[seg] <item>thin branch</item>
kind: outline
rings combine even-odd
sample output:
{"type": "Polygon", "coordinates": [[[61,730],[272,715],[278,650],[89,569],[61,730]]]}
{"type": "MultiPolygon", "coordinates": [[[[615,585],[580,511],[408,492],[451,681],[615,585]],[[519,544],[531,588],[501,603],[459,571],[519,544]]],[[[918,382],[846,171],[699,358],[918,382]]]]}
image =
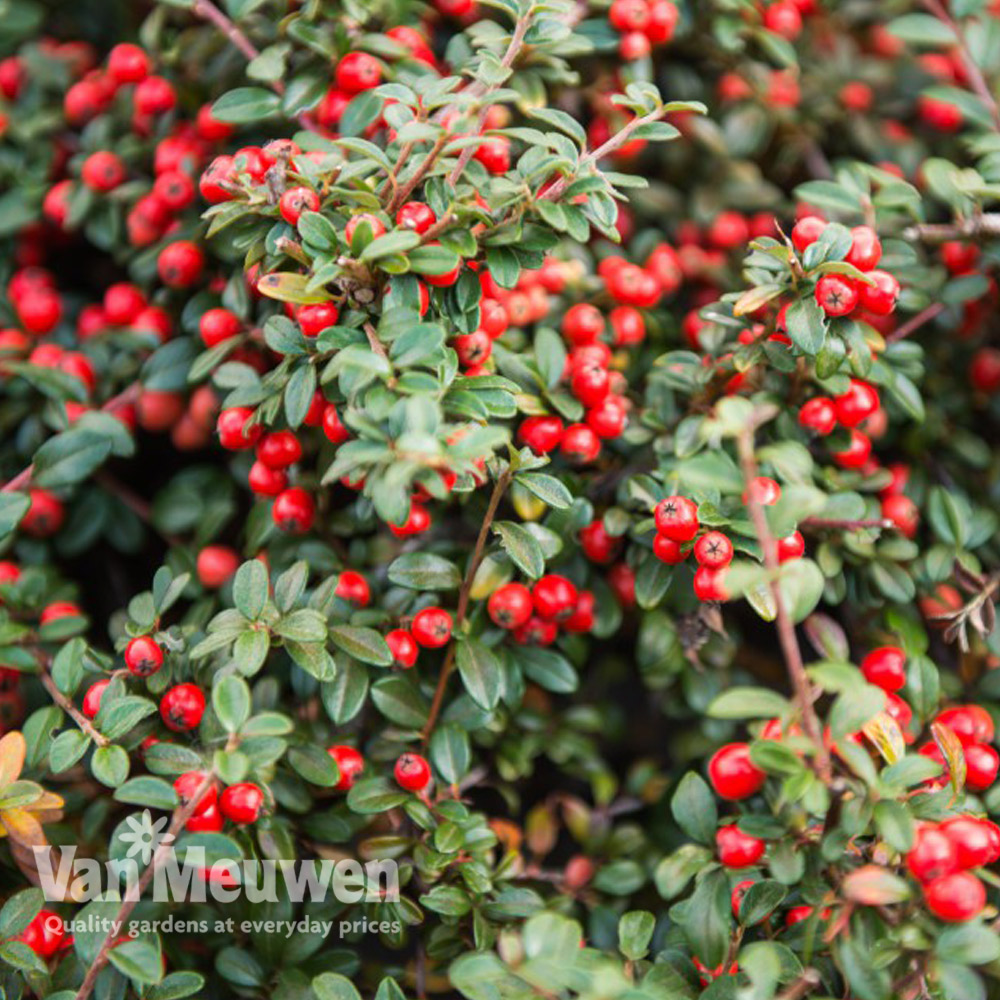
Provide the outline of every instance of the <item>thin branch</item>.
{"type": "Polygon", "coordinates": [[[913,241],[921,241],[929,244],[936,245],[953,240],[974,240],[982,238],[992,238],[1000,236],[1000,213],[982,213],[950,223],[917,224],[906,228],[902,234],[905,239],[913,241]]]}
{"type": "MultiPolygon", "coordinates": [[[[253,61],[260,55],[259,51],[236,24],[213,3],[209,0],[196,0],[192,9],[195,15],[215,25],[226,37],[244,56],[249,61],[253,61]]],[[[283,84],[276,80],[273,88],[279,93],[283,92],[283,84]]]]}
{"type": "Polygon", "coordinates": [[[48,670],[47,657],[42,653],[38,662],[38,676],[40,681],[53,700],[76,724],[94,743],[98,747],[107,747],[111,741],[97,730],[90,721],[56,685],[48,670]]]}
{"type": "Polygon", "coordinates": [[[888,335],[885,340],[890,344],[906,338],[942,313],[946,306],[939,301],[930,305],[888,335]]]}
{"type": "MultiPolygon", "coordinates": [[[[483,557],[489,532],[501,500],[513,476],[513,470],[508,466],[497,478],[459,594],[454,628],[457,630],[465,621],[472,587],[475,576],[483,557]]],[[[443,663],[426,724],[423,731],[423,741],[425,745],[429,741],[441,710],[448,679],[454,666],[456,651],[456,642],[452,640],[443,663]]]]}
{"type": "MultiPolygon", "coordinates": [[[[580,158],[574,175],[579,175],[586,167],[599,161],[625,144],[633,133],[641,126],[657,121],[666,114],[666,108],[662,107],[630,121],[617,133],[596,149],[590,151],[580,158]]],[[[555,200],[564,192],[571,182],[567,177],[563,176],[538,195],[538,200],[555,200]]]]}
{"type": "Polygon", "coordinates": [[[747,489],[747,504],[756,535],[761,545],[764,563],[770,578],[769,586],[775,602],[777,631],[787,670],[793,686],[804,732],[816,746],[816,771],[821,780],[830,785],[832,775],[829,755],[823,740],[822,730],[814,709],[814,693],[807,675],[795,632],[777,577],[780,568],[775,540],[768,525],[766,515],[751,486],[758,473],[754,448],[753,427],[747,427],[737,439],[740,462],[747,489]]]}
{"type": "Polygon", "coordinates": [[[972,90],[984,103],[993,121],[994,130],[1000,131],[1000,109],[988,83],[973,56],[960,26],[951,15],[942,0],[923,0],[923,5],[926,9],[950,28],[954,35],[972,90]]]}
{"type": "Polygon", "coordinates": [[[128,892],[103,941],[96,957],[88,970],[81,986],[75,996],[75,1000],[87,1000],[93,990],[97,977],[108,961],[109,952],[118,941],[119,934],[158,870],[164,863],[172,851],[174,841],[187,822],[194,814],[202,798],[216,781],[214,774],[209,773],[186,803],[182,803],[174,811],[168,828],[149,864],[140,877],[133,891],[128,892]]]}

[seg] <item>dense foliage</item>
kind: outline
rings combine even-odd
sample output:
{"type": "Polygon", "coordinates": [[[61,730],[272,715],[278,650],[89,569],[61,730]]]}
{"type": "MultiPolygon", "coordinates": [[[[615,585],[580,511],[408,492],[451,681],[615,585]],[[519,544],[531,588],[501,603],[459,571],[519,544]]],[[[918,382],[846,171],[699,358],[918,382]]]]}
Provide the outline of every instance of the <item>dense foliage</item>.
{"type": "Polygon", "coordinates": [[[1000,264],[1000,5],[984,0],[171,0],[122,4],[0,0],[0,899],[0,985],[6,998],[245,997],[691,1000],[980,999],[1000,996],[1000,798],[995,723],[1000,716],[999,349],[995,264],[1000,264]],[[370,880],[350,898],[256,900],[230,861],[396,862],[399,898],[370,880]],[[131,860],[142,810],[157,828],[131,883],[123,866],[90,892],[60,859],[131,860]],[[194,866],[189,898],[161,899],[151,887],[175,859],[194,866]]]}

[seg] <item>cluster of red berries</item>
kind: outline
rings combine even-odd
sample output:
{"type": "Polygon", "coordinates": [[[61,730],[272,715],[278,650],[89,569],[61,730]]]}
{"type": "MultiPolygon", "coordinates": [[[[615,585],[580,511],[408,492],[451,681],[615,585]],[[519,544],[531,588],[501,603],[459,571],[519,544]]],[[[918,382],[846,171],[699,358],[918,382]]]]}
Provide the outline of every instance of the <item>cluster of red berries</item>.
{"type": "Polygon", "coordinates": [[[593,630],[595,610],[595,596],[590,590],[580,590],[567,578],[559,574],[548,574],[539,578],[530,589],[522,583],[513,582],[502,585],[491,594],[487,603],[488,614],[495,625],[511,632],[514,641],[520,644],[546,646],[551,645],[558,636],[560,628],[570,633],[584,633],[593,630]]]}
{"type": "MultiPolygon", "coordinates": [[[[396,761],[394,767],[394,778],[401,787],[408,791],[421,793],[426,790],[432,779],[430,764],[422,755],[412,752],[404,752],[396,761]]],[[[334,745],[327,750],[338,766],[339,778],[333,789],[348,792],[365,769],[364,757],[357,749],[349,745],[334,745]]]]}
{"type": "Polygon", "coordinates": [[[619,53],[624,60],[631,61],[649,56],[653,46],[665,44],[672,39],[679,19],[678,9],[671,0],[613,0],[608,13],[608,19],[612,27],[620,34],[619,53]]]}
{"type": "MultiPolygon", "coordinates": [[[[177,732],[184,732],[196,729],[200,723],[206,707],[205,693],[196,684],[186,682],[171,687],[161,696],[159,704],[161,719],[170,730],[177,732]]],[[[105,678],[92,683],[83,696],[82,712],[89,719],[96,718],[101,709],[105,693],[111,682],[111,678],[105,678]]],[[[143,660],[140,665],[144,666],[148,662],[155,662],[157,654],[152,652],[151,646],[155,647],[162,659],[162,652],[152,640],[148,640],[152,646],[143,643],[139,648],[145,650],[145,655],[152,655],[152,661],[143,660]]],[[[138,663],[139,653],[132,658],[138,663]]]]}
{"type": "MultiPolygon", "coordinates": [[[[868,226],[858,226],[851,230],[852,243],[843,261],[863,273],[867,280],[855,279],[848,274],[828,273],[818,279],[814,291],[816,301],[827,315],[834,318],[847,316],[860,307],[862,319],[867,314],[877,317],[886,317],[894,311],[900,291],[899,283],[893,275],[877,268],[882,256],[882,247],[876,232],[868,226]]],[[[817,216],[806,216],[797,222],[791,233],[792,243],[799,254],[805,255],[808,248],[821,239],[829,223],[817,216]]]]}
{"type": "MultiPolygon", "coordinates": [[[[261,787],[251,782],[241,782],[226,787],[220,795],[214,781],[202,793],[195,804],[192,814],[185,824],[185,829],[191,832],[220,832],[226,820],[242,825],[254,824],[260,817],[265,807],[265,797],[261,787]]],[[[182,805],[188,805],[205,783],[208,775],[198,770],[182,773],[173,783],[182,805]]]]}
{"type": "Polygon", "coordinates": [[[977,917],[987,903],[984,883],[971,871],[1000,861],[1000,828],[990,820],[962,814],[936,823],[922,823],[917,830],[913,846],[906,854],[906,865],[911,874],[921,883],[927,908],[940,919],[949,922],[964,922],[977,917]]]}

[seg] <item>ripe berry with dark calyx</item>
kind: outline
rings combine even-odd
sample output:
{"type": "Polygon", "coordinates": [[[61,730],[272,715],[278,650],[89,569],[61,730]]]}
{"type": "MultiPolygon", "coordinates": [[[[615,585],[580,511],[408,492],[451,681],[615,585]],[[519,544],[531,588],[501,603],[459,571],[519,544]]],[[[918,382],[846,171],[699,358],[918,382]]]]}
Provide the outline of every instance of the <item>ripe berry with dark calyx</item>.
{"type": "Polygon", "coordinates": [[[437,607],[429,607],[417,612],[413,619],[410,631],[417,643],[424,648],[440,648],[446,645],[451,639],[453,623],[452,617],[449,612],[437,607]]]}
{"type": "Polygon", "coordinates": [[[354,784],[357,778],[364,770],[364,759],[361,753],[354,747],[347,745],[336,745],[329,748],[328,752],[337,764],[340,774],[338,781],[332,788],[336,791],[349,791],[354,784]]]}
{"type": "Polygon", "coordinates": [[[871,651],[862,659],[861,670],[868,682],[886,691],[898,691],[904,687],[906,682],[905,664],[906,658],[902,649],[892,646],[884,646],[871,651]]]}
{"type": "Polygon", "coordinates": [[[164,659],[163,651],[159,644],[150,636],[139,636],[129,641],[124,654],[126,666],[133,675],[140,677],[147,677],[157,672],[162,666],[164,659]]]}
{"type": "Polygon", "coordinates": [[[348,94],[356,94],[377,87],[381,81],[382,69],[380,62],[374,56],[361,52],[352,52],[342,57],[336,66],[335,79],[338,88],[348,94]]]}
{"type": "Polygon", "coordinates": [[[293,226],[297,224],[303,212],[308,211],[315,212],[319,210],[320,204],[319,196],[312,189],[302,186],[297,186],[288,189],[283,193],[279,201],[279,213],[286,222],[293,226]]]}
{"type": "Polygon", "coordinates": [[[126,168],[120,157],[109,151],[99,151],[90,155],[85,161],[81,169],[81,178],[86,186],[92,190],[101,193],[106,193],[117,187],[126,179],[126,168]]]}
{"type": "Polygon", "coordinates": [[[419,652],[418,646],[410,632],[404,629],[394,629],[386,634],[385,640],[392,654],[394,664],[405,669],[411,668],[415,665],[419,652]]]}
{"type": "Polygon", "coordinates": [[[970,872],[956,872],[936,879],[924,886],[924,898],[928,908],[933,915],[946,922],[965,922],[977,917],[986,905],[986,892],[982,881],[970,872]]]}
{"type": "Polygon", "coordinates": [[[304,336],[312,338],[317,336],[325,329],[336,324],[339,317],[339,311],[333,303],[320,303],[302,306],[296,314],[296,319],[299,324],[304,336]]]}
{"type": "Polygon", "coordinates": [[[966,763],[966,787],[975,792],[982,792],[988,790],[995,782],[1000,764],[1000,756],[994,748],[986,744],[974,743],[964,747],[964,752],[966,763]]]}
{"type": "Polygon", "coordinates": [[[858,379],[851,379],[848,391],[834,398],[837,419],[845,427],[852,428],[858,426],[879,409],[879,396],[875,388],[868,383],[858,379]]]}
{"type": "Polygon", "coordinates": [[[181,170],[172,170],[159,175],[154,184],[153,193],[171,212],[179,212],[194,202],[196,194],[195,184],[191,177],[181,170]]]}
{"type": "Polygon", "coordinates": [[[394,768],[394,777],[398,784],[407,791],[416,792],[421,792],[427,788],[431,779],[431,770],[428,761],[421,755],[411,752],[406,752],[397,759],[394,768]]]}
{"type": "Polygon", "coordinates": [[[199,582],[205,587],[212,589],[220,587],[234,575],[239,565],[239,557],[235,551],[227,546],[217,545],[209,545],[201,549],[196,560],[196,569],[199,582]]]}
{"type": "Polygon", "coordinates": [[[573,612],[578,594],[577,589],[571,581],[559,574],[546,574],[534,583],[531,593],[534,610],[542,619],[552,621],[565,621],[573,612]]]}
{"type": "Polygon", "coordinates": [[[724,533],[717,531],[710,531],[697,540],[693,549],[695,558],[699,565],[714,568],[726,567],[733,560],[733,546],[731,541],[724,533]]]}
{"type": "Polygon", "coordinates": [[[219,798],[219,810],[225,818],[238,824],[251,824],[256,822],[259,818],[263,809],[265,799],[263,791],[255,784],[251,782],[243,782],[228,786],[219,798]]]}
{"type": "Polygon", "coordinates": [[[169,287],[178,289],[190,287],[198,281],[202,274],[205,263],[204,253],[196,243],[188,240],[180,240],[170,244],[161,251],[157,260],[157,268],[160,279],[169,287]]]}
{"type": "Polygon", "coordinates": [[[106,689],[110,683],[110,679],[103,679],[96,682],[89,687],[84,696],[82,703],[82,712],[87,718],[94,719],[97,715],[100,709],[103,696],[106,689]]]}
{"type": "Polygon", "coordinates": [[[744,868],[755,864],[763,857],[766,850],[765,841],[747,834],[740,830],[736,824],[720,827],[716,834],[716,847],[720,863],[727,868],[744,868]]]}
{"type": "Polygon", "coordinates": [[[65,508],[61,501],[49,491],[41,488],[31,488],[29,492],[30,505],[19,526],[24,533],[36,538],[46,538],[58,532],[65,518],[65,508]]]}
{"type": "Polygon", "coordinates": [[[531,618],[534,608],[531,592],[524,584],[514,582],[503,585],[491,594],[487,606],[488,613],[492,621],[501,628],[514,630],[522,626],[531,618]]]}
{"type": "Polygon", "coordinates": [[[201,721],[206,705],[205,695],[199,687],[192,683],[181,683],[166,691],[160,700],[160,711],[161,717],[168,728],[176,732],[188,731],[197,728],[201,721]]]}
{"type": "MultiPolygon", "coordinates": [[[[179,797],[182,804],[186,804],[192,800],[208,775],[208,772],[198,771],[190,771],[182,774],[173,782],[173,786],[179,797]]],[[[218,798],[218,792],[214,781],[201,795],[195,808],[193,815],[201,815],[216,805],[218,798]]]]}
{"type": "Polygon", "coordinates": [[[276,497],[272,506],[272,518],[276,526],[282,531],[294,534],[303,534],[309,531],[313,524],[315,515],[315,503],[311,495],[302,487],[293,487],[285,490],[276,497]]]}
{"type": "Polygon", "coordinates": [[[949,837],[935,826],[925,825],[917,830],[913,846],[906,855],[906,864],[911,873],[920,881],[925,883],[950,874],[958,870],[958,856],[955,846],[949,837]]]}
{"type": "Polygon", "coordinates": [[[709,779],[716,794],[728,801],[737,801],[750,797],[758,792],[766,780],[766,774],[754,765],[750,758],[750,746],[745,743],[729,743],[718,749],[713,755],[708,764],[709,779]]]}
{"type": "Polygon", "coordinates": [[[839,317],[846,316],[854,310],[859,300],[859,294],[857,286],[850,280],[842,276],[834,274],[827,274],[820,278],[816,285],[815,292],[816,301],[827,315],[833,317],[839,317]]]}
{"type": "Polygon", "coordinates": [[[360,573],[350,570],[345,570],[340,574],[335,592],[336,596],[358,607],[365,607],[369,604],[371,595],[368,582],[360,573]]]}
{"type": "Polygon", "coordinates": [[[655,508],[654,515],[657,531],[672,541],[679,543],[690,541],[696,536],[700,526],[697,513],[697,505],[688,498],[674,495],[661,500],[655,508]]]}

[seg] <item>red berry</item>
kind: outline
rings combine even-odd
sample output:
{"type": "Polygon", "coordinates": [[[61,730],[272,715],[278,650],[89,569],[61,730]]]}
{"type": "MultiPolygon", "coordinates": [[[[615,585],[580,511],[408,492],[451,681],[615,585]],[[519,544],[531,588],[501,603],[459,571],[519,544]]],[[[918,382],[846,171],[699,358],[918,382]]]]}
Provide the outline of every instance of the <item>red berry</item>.
{"type": "MultiPolygon", "coordinates": [[[[186,804],[190,802],[207,777],[207,772],[195,771],[182,773],[174,782],[173,786],[179,797],[182,804],[186,804]]],[[[195,808],[193,815],[198,817],[216,806],[218,795],[216,786],[213,781],[202,794],[195,808]]]]}
{"type": "Polygon", "coordinates": [[[253,447],[260,438],[264,429],[260,423],[249,423],[256,412],[247,407],[233,407],[221,411],[217,420],[217,429],[222,447],[234,451],[247,450],[253,447]]]}
{"type": "Polygon", "coordinates": [[[906,658],[904,653],[899,647],[885,646],[873,650],[864,657],[861,664],[861,670],[868,682],[886,691],[898,691],[905,685],[906,679],[905,666],[906,658]]]}
{"type": "Polygon", "coordinates": [[[556,574],[548,574],[536,581],[531,590],[533,607],[538,616],[547,621],[564,621],[572,615],[578,596],[577,588],[566,577],[556,574]]]}
{"type": "Polygon", "coordinates": [[[109,151],[101,151],[91,154],[85,161],[81,170],[81,177],[85,185],[95,191],[103,193],[110,191],[119,186],[124,180],[126,176],[126,168],[120,157],[109,151]]]}
{"type": "Polygon", "coordinates": [[[150,636],[141,636],[132,639],[127,645],[124,655],[126,666],[132,674],[141,677],[147,677],[155,673],[161,668],[164,658],[163,651],[157,642],[150,636]]]}
{"type": "Polygon", "coordinates": [[[833,453],[833,457],[842,468],[855,470],[863,468],[867,463],[871,455],[872,446],[871,441],[865,434],[855,428],[850,430],[850,439],[847,448],[833,453]]]}
{"type": "Polygon", "coordinates": [[[795,560],[802,557],[805,551],[805,541],[801,533],[797,529],[789,535],[776,540],[776,553],[779,563],[795,560]]]}
{"type": "Polygon", "coordinates": [[[586,417],[587,426],[602,440],[617,438],[623,433],[628,422],[627,402],[621,397],[613,394],[608,394],[595,406],[588,409],[586,417]]]}
{"type": "Polygon", "coordinates": [[[242,323],[236,315],[227,309],[223,308],[212,308],[203,313],[199,321],[199,332],[202,340],[206,347],[212,347],[242,332],[242,323]]]}
{"type": "Polygon", "coordinates": [[[697,512],[697,505],[689,499],[681,496],[670,496],[658,502],[654,514],[657,531],[672,541],[680,543],[692,540],[698,532],[700,525],[697,512]]]}
{"type": "Polygon", "coordinates": [[[156,76],[148,76],[137,85],[134,94],[134,105],[137,112],[144,116],[155,116],[163,114],[173,109],[176,104],[176,94],[172,85],[162,77],[156,76]]]}
{"type": "Polygon", "coordinates": [[[844,260],[863,271],[869,271],[876,267],[881,258],[882,248],[876,232],[868,226],[858,226],[851,229],[852,239],[852,245],[844,260]]]}
{"type": "Polygon", "coordinates": [[[424,505],[415,501],[411,501],[411,506],[406,521],[401,524],[389,524],[390,531],[398,538],[403,538],[423,533],[431,527],[431,517],[424,505]]]}
{"type": "Polygon", "coordinates": [[[878,410],[880,403],[878,393],[875,388],[868,383],[857,379],[851,379],[848,390],[844,393],[835,397],[834,401],[837,419],[846,427],[856,427],[878,410]]]}
{"type": "Polygon", "coordinates": [[[734,552],[731,540],[720,531],[710,531],[697,540],[693,549],[695,558],[699,565],[717,569],[726,566],[732,561],[734,552]]]}
{"type": "Polygon", "coordinates": [[[304,211],[317,212],[320,206],[319,196],[312,189],[302,186],[288,188],[282,195],[279,201],[279,212],[283,219],[292,226],[296,225],[304,211]]]}
{"type": "Polygon", "coordinates": [[[130,43],[121,43],[114,46],[108,54],[107,68],[110,75],[118,84],[128,84],[141,82],[148,75],[150,67],[150,59],[144,50],[138,46],[130,43]]]}
{"type": "Polygon", "coordinates": [[[900,291],[899,283],[892,275],[884,271],[873,270],[868,273],[868,277],[874,281],[873,285],[859,283],[860,302],[862,307],[877,316],[887,316],[894,311],[900,291]]]}
{"type": "Polygon", "coordinates": [[[501,628],[516,629],[525,624],[532,616],[534,607],[531,593],[525,585],[516,582],[503,585],[491,594],[487,606],[488,613],[492,621],[501,628]]]}
{"type": "Polygon", "coordinates": [[[272,520],[281,531],[294,534],[303,534],[309,531],[313,525],[315,514],[315,503],[311,495],[304,488],[294,487],[285,490],[276,497],[272,506],[272,520]]]}
{"type": "Polygon", "coordinates": [[[966,777],[966,787],[975,792],[982,792],[988,790],[995,782],[1000,764],[1000,756],[992,746],[980,743],[974,743],[965,746],[964,751],[967,772],[966,777]]]}
{"type": "Polygon", "coordinates": [[[604,331],[605,325],[604,317],[595,306],[585,303],[577,303],[569,308],[564,315],[562,323],[562,332],[567,341],[574,345],[579,346],[596,342],[604,331]]]}
{"type": "Polygon", "coordinates": [[[693,583],[694,592],[698,599],[705,602],[721,602],[728,599],[728,593],[725,588],[724,584],[726,568],[713,568],[706,566],[702,566],[696,571],[693,583]]]}
{"type": "Polygon", "coordinates": [[[994,737],[994,726],[992,718],[985,709],[977,705],[963,705],[945,709],[938,713],[934,721],[943,724],[952,730],[964,746],[976,743],[991,743],[994,737]]]}
{"type": "Polygon", "coordinates": [[[743,868],[754,864],[762,858],[766,849],[765,841],[742,832],[736,824],[720,827],[716,834],[716,845],[720,864],[730,868],[743,868]]]}
{"type": "Polygon", "coordinates": [[[843,276],[835,274],[827,274],[820,278],[815,287],[815,300],[828,316],[837,317],[845,316],[854,310],[859,300],[859,294],[858,287],[851,281],[843,276]]]}
{"type": "Polygon", "coordinates": [[[172,170],[159,174],[154,183],[153,194],[162,204],[172,212],[179,212],[194,202],[196,191],[195,184],[191,176],[182,170],[172,170]]]}
{"type": "Polygon", "coordinates": [[[196,569],[199,581],[204,587],[212,589],[220,587],[234,575],[240,563],[239,557],[235,551],[227,546],[215,545],[209,545],[200,550],[197,558],[196,569]]]}
{"type": "Polygon", "coordinates": [[[431,770],[428,761],[421,755],[407,751],[397,759],[394,768],[394,776],[398,784],[407,791],[416,792],[421,792],[427,787],[431,779],[431,770]]]}
{"type": "Polygon", "coordinates": [[[403,204],[396,213],[395,221],[397,226],[401,228],[411,229],[421,235],[427,232],[437,221],[437,217],[434,211],[426,204],[416,201],[411,201],[403,204]]]}
{"type": "Polygon", "coordinates": [[[506,173],[510,167],[510,140],[504,136],[495,136],[486,139],[479,144],[474,153],[474,158],[484,166],[489,173],[496,175],[506,173]]]}
{"type": "Polygon", "coordinates": [[[49,491],[39,488],[31,488],[29,492],[30,505],[19,525],[24,533],[37,538],[49,537],[59,531],[65,517],[65,509],[61,501],[49,491]]]}
{"type": "Polygon", "coordinates": [[[305,337],[315,337],[324,330],[336,324],[339,317],[339,311],[333,303],[320,303],[301,307],[295,316],[305,337]]]}
{"type": "Polygon", "coordinates": [[[663,562],[672,565],[679,564],[686,559],[688,554],[679,543],[662,534],[658,534],[654,537],[653,546],[654,555],[663,562]]]}
{"type": "Polygon", "coordinates": [[[918,829],[914,841],[914,845],[906,856],[907,867],[918,880],[924,883],[949,875],[958,869],[958,858],[956,849],[950,838],[934,826],[926,825],[918,829]]]}
{"type": "Polygon", "coordinates": [[[797,251],[801,254],[810,245],[817,241],[827,227],[826,221],[816,216],[805,216],[796,223],[791,232],[791,239],[797,251]]]}
{"type": "Polygon", "coordinates": [[[581,546],[587,558],[596,563],[605,564],[610,562],[614,557],[619,547],[619,539],[606,531],[602,520],[597,519],[581,529],[579,535],[581,546]]]}
{"type": "Polygon", "coordinates": [[[924,887],[924,896],[926,904],[933,915],[947,922],[963,922],[973,919],[982,911],[986,902],[986,892],[983,883],[974,875],[969,872],[957,872],[934,880],[924,887]]]}
{"type": "Polygon", "coordinates": [[[385,635],[386,642],[389,647],[393,657],[394,664],[405,669],[412,668],[416,662],[419,651],[418,647],[412,635],[406,629],[394,629],[385,635]]]}
{"type": "Polygon", "coordinates": [[[257,495],[275,497],[287,488],[288,482],[288,476],[283,470],[271,468],[256,460],[251,467],[248,474],[248,484],[251,490],[257,495]]]}
{"type": "Polygon", "coordinates": [[[223,816],[233,822],[240,824],[254,824],[260,816],[264,805],[264,793],[256,784],[249,782],[242,782],[226,788],[219,799],[219,808],[223,816]]]}
{"type": "Polygon", "coordinates": [[[302,445],[294,432],[286,430],[268,432],[256,444],[256,457],[262,463],[272,469],[284,469],[296,463],[302,456],[302,445]]]}
{"type": "Polygon", "coordinates": [[[537,455],[545,455],[556,449],[561,443],[564,432],[564,426],[562,420],[555,416],[534,416],[526,419],[522,422],[518,430],[518,437],[521,442],[529,447],[537,455]]]}
{"type": "Polygon", "coordinates": [[[353,52],[346,55],[338,62],[335,73],[335,79],[337,87],[348,94],[355,94],[378,86],[381,81],[382,68],[380,62],[374,57],[364,52],[353,52]]]}
{"type": "Polygon", "coordinates": [[[418,644],[425,648],[439,648],[447,644],[451,638],[453,624],[452,617],[447,611],[437,607],[430,607],[417,612],[413,619],[411,626],[411,633],[418,644]]]}
{"type": "Polygon", "coordinates": [[[357,778],[364,771],[364,759],[362,755],[356,748],[346,745],[336,745],[329,748],[328,752],[337,764],[340,774],[339,781],[332,787],[337,791],[349,791],[354,784],[357,778]]]}
{"type": "Polygon", "coordinates": [[[335,592],[336,596],[358,607],[366,607],[370,601],[370,588],[368,582],[360,573],[350,570],[345,570],[340,575],[335,592]]]}
{"type": "Polygon", "coordinates": [[[962,870],[984,866],[992,862],[995,852],[994,835],[988,822],[969,816],[959,816],[942,821],[939,828],[954,845],[958,864],[962,870]]]}
{"type": "Polygon", "coordinates": [[[180,732],[192,730],[200,724],[206,705],[205,695],[199,687],[192,683],[182,683],[166,691],[160,702],[160,711],[162,719],[169,729],[180,732]]]}
{"type": "Polygon", "coordinates": [[[93,719],[98,715],[104,693],[110,683],[110,679],[102,679],[92,684],[85,693],[82,703],[82,712],[88,719],[93,719]]]}
{"type": "Polygon", "coordinates": [[[900,494],[884,497],[881,502],[881,511],[883,518],[888,520],[906,537],[910,539],[914,538],[919,527],[920,516],[918,507],[910,498],[900,494]]]}
{"type": "Polygon", "coordinates": [[[588,425],[579,423],[568,425],[563,434],[561,444],[561,452],[567,459],[575,464],[586,464],[594,461],[599,456],[601,448],[600,438],[588,425]]]}
{"type": "Polygon", "coordinates": [[[710,759],[708,767],[709,777],[713,788],[720,797],[729,801],[737,801],[750,797],[758,792],[766,780],[766,774],[751,762],[749,745],[745,743],[730,743],[718,749],[710,759]]]}
{"type": "Polygon", "coordinates": [[[157,271],[163,283],[172,288],[186,288],[192,286],[201,276],[205,262],[204,253],[196,243],[188,240],[180,240],[170,244],[161,251],[157,260],[157,271]]]}
{"type": "Polygon", "coordinates": [[[65,926],[61,917],[52,910],[42,908],[32,919],[24,930],[15,939],[24,943],[40,958],[44,960],[52,958],[62,947],[66,937],[65,926]]]}

